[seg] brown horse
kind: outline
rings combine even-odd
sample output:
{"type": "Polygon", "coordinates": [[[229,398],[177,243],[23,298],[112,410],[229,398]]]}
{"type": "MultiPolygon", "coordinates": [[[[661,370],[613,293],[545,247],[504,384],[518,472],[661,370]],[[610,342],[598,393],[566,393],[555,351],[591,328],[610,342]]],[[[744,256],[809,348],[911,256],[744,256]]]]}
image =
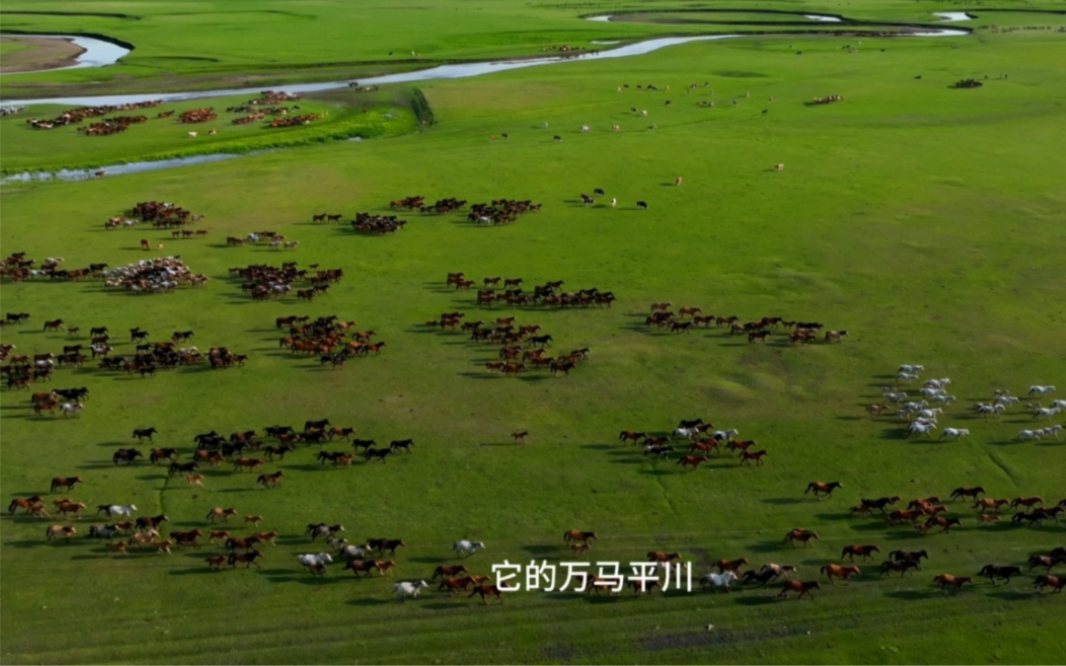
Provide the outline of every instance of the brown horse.
{"type": "Polygon", "coordinates": [[[283,471],[279,471],[273,474],[264,474],[259,476],[257,480],[257,484],[262,484],[268,487],[279,487],[280,485],[281,479],[284,475],[283,471]]]}
{"type": "Polygon", "coordinates": [[[728,560],[722,559],[716,562],[713,566],[719,567],[719,573],[723,573],[726,571],[732,571],[739,574],[741,567],[749,565],[748,559],[743,557],[735,560],[728,560]]]}
{"type": "Polygon", "coordinates": [[[813,493],[815,497],[820,497],[821,494],[825,494],[827,497],[831,497],[834,490],[842,488],[842,482],[836,481],[827,483],[820,481],[810,482],[804,493],[811,492],[813,493]]]}
{"type": "Polygon", "coordinates": [[[777,596],[786,598],[789,592],[799,592],[797,599],[799,599],[806,594],[813,600],[813,596],[810,590],[820,590],[822,586],[816,581],[803,582],[791,580],[784,582],[782,592],[777,596]]]}
{"type": "Polygon", "coordinates": [[[56,477],[52,479],[50,492],[55,492],[60,487],[65,487],[68,492],[73,489],[74,485],[85,482],[79,477],[56,477]]]}
{"type": "Polygon", "coordinates": [[[821,572],[826,575],[831,584],[835,576],[843,579],[850,583],[852,575],[861,575],[861,570],[856,566],[844,566],[836,564],[827,564],[821,568],[821,572]]]}
{"type": "Polygon", "coordinates": [[[1034,586],[1040,591],[1043,592],[1045,587],[1050,587],[1054,593],[1061,593],[1064,587],[1066,587],[1066,577],[1062,577],[1047,575],[1037,576],[1034,582],[1034,586]]]}
{"type": "Polygon", "coordinates": [[[860,555],[864,560],[872,558],[872,552],[881,553],[879,546],[875,544],[870,544],[868,545],[849,545],[844,547],[841,557],[843,559],[846,555],[852,562],[855,555],[860,555]]]}
{"type": "Polygon", "coordinates": [[[743,451],[741,454],[740,464],[743,465],[754,460],[757,466],[762,466],[762,459],[769,454],[766,450],[753,451],[755,452],[743,451]]]}
{"type": "Polygon", "coordinates": [[[965,577],[955,576],[948,574],[943,574],[935,577],[934,582],[942,589],[946,591],[950,588],[952,588],[957,591],[961,589],[964,584],[973,584],[973,577],[965,577]]]}
{"type": "Polygon", "coordinates": [[[806,547],[811,539],[817,540],[819,537],[817,533],[806,529],[796,528],[788,533],[783,541],[791,543],[794,545],[796,541],[801,541],[806,547]]]}
{"type": "Polygon", "coordinates": [[[672,561],[673,560],[679,560],[681,556],[679,553],[667,553],[660,551],[655,551],[647,553],[648,561],[653,562],[659,562],[663,563],[672,561]]]}
{"type": "Polygon", "coordinates": [[[678,460],[677,464],[681,465],[684,469],[691,465],[693,471],[695,471],[701,463],[709,462],[709,458],[702,456],[686,455],[678,460]]]}
{"type": "Polygon", "coordinates": [[[1003,506],[1006,506],[1011,503],[1006,499],[997,499],[983,498],[975,501],[972,508],[986,510],[995,510],[998,514],[1003,506]]]}
{"type": "Polygon", "coordinates": [[[20,508],[25,509],[26,513],[30,513],[36,508],[43,503],[43,499],[40,495],[36,495],[29,498],[17,498],[13,499],[9,506],[9,512],[13,514],[20,508]]]}
{"type": "Polygon", "coordinates": [[[1029,498],[1017,497],[1010,502],[1010,508],[1021,506],[1023,507],[1030,508],[1038,504],[1043,504],[1044,502],[1042,498],[1038,496],[1028,497],[1029,498]]]}
{"type": "Polygon", "coordinates": [[[488,597],[496,597],[503,603],[502,593],[498,587],[494,584],[482,584],[474,588],[473,592],[467,597],[469,598],[476,595],[480,595],[484,604],[488,605],[488,597]]]}
{"type": "Polygon", "coordinates": [[[443,591],[447,590],[450,596],[454,596],[455,593],[461,590],[465,592],[473,582],[468,578],[444,578],[441,582],[438,588],[439,591],[443,591]]]}
{"type": "Polygon", "coordinates": [[[572,542],[584,542],[586,543],[591,540],[595,540],[599,538],[595,532],[585,532],[578,530],[571,530],[563,534],[564,542],[568,544],[572,542]]]}
{"type": "Polygon", "coordinates": [[[463,574],[469,575],[467,568],[463,565],[441,565],[436,568],[430,580],[434,580],[438,577],[446,578],[447,577],[454,577],[463,574]]]}
{"type": "Polygon", "coordinates": [[[912,569],[921,570],[921,564],[916,560],[907,559],[898,561],[886,561],[882,563],[880,571],[881,576],[890,572],[900,572],[901,577],[908,571],[912,569]]]}
{"type": "Polygon", "coordinates": [[[254,549],[249,552],[241,553],[231,553],[228,557],[228,564],[235,569],[238,562],[242,562],[246,564],[246,569],[253,565],[259,568],[261,568],[256,561],[258,559],[264,557],[262,553],[254,549]]]}
{"type": "Polygon", "coordinates": [[[638,444],[640,440],[647,438],[647,434],[643,432],[627,431],[629,430],[621,432],[618,439],[622,442],[627,442],[631,441],[638,444]]]}

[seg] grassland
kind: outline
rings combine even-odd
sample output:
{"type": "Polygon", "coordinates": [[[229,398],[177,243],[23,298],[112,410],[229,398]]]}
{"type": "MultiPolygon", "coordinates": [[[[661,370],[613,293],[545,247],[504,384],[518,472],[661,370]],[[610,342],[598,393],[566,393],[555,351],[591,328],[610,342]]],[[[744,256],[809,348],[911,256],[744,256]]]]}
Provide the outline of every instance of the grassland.
{"type": "MultiPolygon", "coordinates": [[[[84,182],[4,187],[0,236],[5,253],[120,265],[144,258],[137,241],[146,237],[212,278],[206,288],[144,298],[104,291],[96,283],[7,283],[0,290],[4,312],[30,312],[31,322],[1,334],[22,353],[58,351],[66,336],[40,332],[46,318],[119,332],[141,325],[156,339],[193,328],[199,348],[222,345],[251,357],[244,369],[185,369],[145,379],[63,369],[48,387],[87,386],[92,394],[80,419],[33,417],[25,391],[0,393],[0,481],[6,498],[46,491],[51,476],[79,474],[87,482],[69,495],[90,505],[133,502],[141,515],[168,514],[175,529],[199,528],[214,505],[262,515],[282,536],[259,570],[209,573],[201,559],[219,549],[109,559],[98,542],[44,543],[45,520],[5,516],[0,523],[0,658],[6,663],[550,662],[555,663],[1056,663],[1064,650],[1062,599],[1032,594],[1025,579],[944,596],[930,582],[935,573],[973,574],[986,563],[1022,564],[1029,555],[1063,545],[1064,527],[978,526],[968,506],[950,504],[964,527],[926,536],[846,514],[860,497],[945,495],[956,486],[982,484],[993,497],[1064,497],[1062,440],[1019,444],[1013,436],[1033,421],[1018,409],[996,421],[972,417],[969,407],[999,386],[1022,393],[1032,383],[1065,385],[1062,154],[1066,40],[1053,31],[981,32],[968,39],[870,39],[851,51],[830,37],[743,39],[691,44],[619,61],[575,62],[421,86],[438,122],[428,131],[360,142],[315,145],[222,163],[84,182]],[[913,577],[878,580],[874,563],[851,585],[826,586],[814,602],[775,602],[768,590],[614,599],[520,592],[494,608],[433,593],[416,602],[394,602],[389,579],[355,581],[335,565],[321,581],[300,570],[293,555],[319,550],[300,535],[306,523],[343,522],[349,538],[402,537],[396,580],[427,578],[459,537],[488,543],[466,565],[486,574],[492,563],[571,560],[559,537],[569,528],[597,530],[591,561],[638,561],[650,550],[680,551],[702,573],[719,557],[793,563],[808,581],[849,542],[930,551],[930,564],[913,577]],[[414,454],[349,469],[320,468],[308,447],[267,468],[287,473],[281,490],[259,490],[250,475],[209,469],[203,490],[191,490],[151,465],[115,468],[109,459],[134,427],[157,426],[156,444],[191,452],[193,435],[214,429],[222,433],[325,417],[377,441],[414,437],[414,454]],[[497,350],[419,324],[456,309],[474,320],[513,314],[553,335],[557,351],[590,347],[590,359],[567,377],[501,378],[483,370],[497,350]],[[476,228],[457,216],[409,216],[406,230],[382,239],[309,222],[314,212],[386,211],[388,200],[415,194],[483,201],[505,197],[542,201],[543,210],[506,227],[476,228]],[[747,470],[725,456],[690,474],[615,442],[619,429],[663,431],[698,415],[757,441],[771,453],[764,467],[747,470]],[[751,345],[718,329],[674,336],[642,325],[649,302],[665,300],[717,314],[814,320],[851,332],[841,345],[751,345]],[[950,376],[959,401],[941,421],[974,433],[960,442],[905,441],[900,420],[864,415],[900,363],[925,363],[929,376],[950,376]],[[443,277],[453,271],[614,291],[613,308],[563,311],[476,309],[471,293],[446,289],[443,277]],[[278,349],[276,316],[336,314],[388,342],[385,352],[332,371],[278,349]],[[251,302],[227,268],[286,260],[344,268],[346,278],[316,302],[251,302]],[[151,229],[104,231],[103,220],[148,199],[172,201],[207,216],[208,240],[178,241],[151,229]],[[296,252],[224,247],[222,238],[270,228],[302,243],[296,252]],[[846,484],[831,501],[814,501],[801,492],[815,478],[846,484]],[[806,550],[779,543],[794,526],[815,529],[822,538],[806,550]],[[619,207],[581,207],[577,195],[599,186],[619,207]],[[957,79],[987,76],[981,90],[949,90],[957,79]],[[840,104],[808,106],[810,98],[844,94],[840,104]],[[530,430],[529,443],[512,445],[514,430],[530,430]]],[[[56,141],[64,161],[98,161],[79,147],[130,137],[122,149],[141,155],[170,150],[171,136],[148,125],[118,137],[56,141]]],[[[1,169],[53,138],[0,121],[1,169]]],[[[956,6],[881,3],[847,11],[832,3],[807,9],[888,20],[956,6]]],[[[499,15],[535,27],[524,11],[574,16],[575,11],[499,6],[499,15]]],[[[656,28],[580,23],[584,35],[656,28]]],[[[85,84],[57,73],[32,80],[85,84]]],[[[412,39],[425,29],[411,10],[412,39]]]]}

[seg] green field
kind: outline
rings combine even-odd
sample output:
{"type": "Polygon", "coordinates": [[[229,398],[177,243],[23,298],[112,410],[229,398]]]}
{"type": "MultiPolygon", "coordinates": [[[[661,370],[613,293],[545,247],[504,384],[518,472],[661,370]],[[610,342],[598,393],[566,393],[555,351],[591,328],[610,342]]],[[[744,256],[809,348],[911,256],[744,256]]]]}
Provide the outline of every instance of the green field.
{"type": "MultiPolygon", "coordinates": [[[[2,256],[63,257],[65,269],[178,254],[208,285],[149,296],[104,289],[102,281],[7,280],[0,287],[3,312],[32,315],[0,332],[15,354],[58,353],[97,326],[109,326],[116,354],[134,355],[127,329],[146,328],[153,343],[190,329],[200,350],[221,346],[250,357],[244,367],[213,371],[203,363],[145,378],[86,366],[0,395],[0,478],[5,500],[37,494],[97,504],[136,504],[138,516],[168,515],[170,530],[210,529],[204,515],[215,506],[265,516],[258,529],[281,533],[258,568],[211,572],[203,560],[224,548],[110,556],[87,528],[108,520],[4,515],[0,523],[0,661],[14,663],[1060,663],[1066,644],[1064,596],[1035,592],[1030,574],[945,595],[932,582],[938,573],[973,576],[986,564],[1017,565],[1066,544],[1066,522],[979,524],[969,502],[949,500],[953,487],[983,485],[992,499],[1039,495],[1051,506],[1065,496],[1066,437],[1018,443],[1018,431],[1066,422],[1036,420],[1019,404],[998,418],[979,418],[972,407],[1001,387],[1023,397],[1032,384],[1063,386],[1034,403],[1066,398],[1066,284],[1064,280],[1066,43],[1062,15],[990,11],[1063,7],[1002,1],[965,26],[1052,27],[938,38],[767,36],[685,44],[626,59],[569,62],[466,79],[419,82],[436,124],[419,126],[409,85],[312,95],[298,103],[330,118],[293,131],[231,126],[225,113],[202,150],[242,152],[274,140],[274,151],[217,163],[86,181],[3,185],[0,194],[2,256]],[[459,538],[486,542],[464,565],[478,575],[503,562],[641,562],[649,551],[678,552],[700,577],[722,558],[793,564],[801,581],[820,580],[814,601],[777,600],[780,585],[635,597],[520,591],[489,605],[430,589],[401,604],[392,584],[429,578],[459,538]],[[326,418],[378,444],[413,437],[413,453],[338,469],[315,461],[320,447],[306,444],[262,470],[285,472],[281,488],[265,490],[251,474],[204,466],[202,489],[147,463],[113,466],[114,450],[135,445],[133,428],[156,427],[155,447],[176,447],[190,461],[197,433],[241,431],[326,418]],[[535,370],[513,379],[485,371],[499,347],[423,323],[457,310],[470,321],[512,316],[553,336],[550,354],[591,350],[567,378],[535,370]],[[617,440],[622,429],[669,434],[680,420],[699,417],[769,451],[764,466],[748,468],[726,453],[690,473],[617,440]],[[904,437],[906,420],[865,413],[904,362],[925,364],[920,378],[952,378],[940,426],[970,429],[959,441],[904,437]],[[663,301],[746,322],[775,315],[849,331],[840,343],[790,345],[779,327],[764,346],[716,327],[675,334],[643,324],[651,303],[663,301]],[[331,369],[280,347],[276,317],[334,315],[388,343],[383,352],[331,369]],[[295,554],[321,552],[302,532],[317,522],[342,523],[347,539],[403,538],[393,578],[355,579],[337,557],[321,580],[296,563],[295,554]],[[560,279],[566,292],[595,287],[618,296],[611,308],[476,307],[475,292],[446,287],[445,276],[461,270],[469,279],[522,277],[524,288],[560,279]],[[292,296],[254,302],[228,268],[287,261],[344,269],[344,279],[309,304],[292,296]],[[544,206],[506,226],[475,226],[461,213],[439,216],[389,210],[389,201],[409,196],[531,200],[544,206]],[[961,527],[926,533],[847,512],[863,498],[940,496],[961,527]],[[105,231],[104,221],[148,200],[173,202],[202,215],[207,238],[180,240],[149,226],[105,231]],[[850,544],[878,544],[882,550],[850,584],[831,585],[817,571],[850,544]],[[34,416],[29,393],[73,386],[91,390],[80,417],[34,416]],[[407,228],[384,237],[355,234],[348,224],[312,224],[313,213],[399,214],[407,228]],[[914,575],[878,577],[880,562],[894,549],[928,550],[929,561],[914,575]],[[270,229],[301,243],[295,250],[226,246],[225,238],[270,229]],[[598,532],[589,555],[575,556],[560,538],[570,528],[598,532]],[[802,494],[814,480],[844,482],[831,500],[802,494]],[[793,527],[820,534],[808,548],[781,543],[793,527]],[[85,485],[47,495],[51,477],[78,475],[85,485]],[[76,525],[70,542],[45,541],[51,524],[76,525]],[[43,322],[60,318],[82,333],[43,332],[43,322]],[[949,87],[967,77],[984,82],[978,90],[949,87]],[[591,208],[580,203],[596,187],[606,191],[591,208]],[[844,95],[839,104],[809,104],[826,95],[844,95]]],[[[3,98],[115,91],[179,91],[247,77],[248,96],[166,104],[160,109],[223,108],[256,96],[263,77],[307,80],[416,66],[368,61],[416,49],[432,62],[536,54],[545,46],[702,31],[701,26],[584,22],[578,17],[649,6],[439,2],[427,9],[343,3],[201,2],[5,2],[4,29],[103,33],[138,46],[121,66],[0,78],[3,98]],[[141,18],[7,15],[14,10],[103,12],[141,18]],[[192,51],[216,62],[179,61],[192,51]]],[[[38,106],[0,122],[0,171],[6,173],[190,154],[188,126],[155,117],[117,136],[85,137],[71,128],[30,131],[26,118],[55,116],[59,108],[38,106]]],[[[887,22],[935,24],[931,11],[977,11],[985,5],[879,2],[767,3],[770,8],[887,22]]],[[[654,7],[665,13],[705,6],[684,1],[654,7]]],[[[225,527],[238,536],[256,531],[236,518],[225,527]]]]}

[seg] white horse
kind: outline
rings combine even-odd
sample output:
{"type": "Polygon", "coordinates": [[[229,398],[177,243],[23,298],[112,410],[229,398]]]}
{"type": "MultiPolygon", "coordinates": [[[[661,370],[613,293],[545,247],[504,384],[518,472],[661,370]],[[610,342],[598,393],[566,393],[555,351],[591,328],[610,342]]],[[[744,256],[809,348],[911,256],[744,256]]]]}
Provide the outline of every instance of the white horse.
{"type": "Polygon", "coordinates": [[[78,415],[84,408],[83,403],[77,402],[79,403],[65,403],[61,406],[61,410],[64,416],[73,416],[77,417],[78,415]]]}
{"type": "MultiPolygon", "coordinates": [[[[1061,408],[1066,409],[1066,400],[1060,400],[1056,400],[1052,402],[1049,406],[1051,408],[1061,408]]],[[[1014,399],[1017,400],[1017,398],[1014,399]]]]}
{"type": "Polygon", "coordinates": [[[474,542],[467,540],[461,540],[454,543],[452,549],[458,554],[463,557],[471,555],[478,550],[486,548],[484,542],[474,542]]]}
{"type": "Polygon", "coordinates": [[[916,373],[900,372],[896,375],[897,383],[906,382],[910,382],[917,381],[919,378],[916,373]]]}
{"type": "Polygon", "coordinates": [[[1052,437],[1057,440],[1059,437],[1059,433],[1063,431],[1064,426],[1060,425],[1055,425],[1057,426],[1053,426],[1041,429],[1040,434],[1045,437],[1052,437]]]}
{"type": "Polygon", "coordinates": [[[678,438],[682,437],[692,439],[700,434],[699,429],[694,427],[690,428],[679,427],[674,431],[672,437],[674,438],[678,438]]]}
{"type": "Polygon", "coordinates": [[[940,438],[941,439],[945,439],[949,437],[956,440],[961,437],[968,436],[971,432],[967,429],[945,428],[940,438]]]}
{"type": "Polygon", "coordinates": [[[920,389],[920,393],[927,398],[933,399],[937,397],[946,393],[945,389],[937,387],[924,387],[920,389]]]}
{"type": "Polygon", "coordinates": [[[943,388],[951,383],[951,380],[948,378],[942,378],[940,379],[930,379],[925,382],[922,386],[929,388],[943,388]]]}
{"type": "Polygon", "coordinates": [[[365,546],[346,545],[346,544],[339,549],[339,553],[354,559],[364,559],[373,551],[369,548],[365,546]]]}
{"type": "Polygon", "coordinates": [[[401,600],[405,600],[408,596],[418,598],[421,589],[429,587],[426,581],[422,580],[417,583],[403,582],[398,583],[394,586],[394,590],[401,600]]]}
{"type": "Polygon", "coordinates": [[[907,437],[909,437],[916,435],[931,435],[937,428],[936,424],[919,422],[917,421],[909,425],[907,437]]]}
{"type": "Polygon", "coordinates": [[[726,431],[716,431],[712,434],[712,438],[716,440],[725,440],[739,435],[739,430],[735,429],[731,429],[726,431]]]}
{"type": "Polygon", "coordinates": [[[137,506],[130,504],[132,505],[122,506],[116,505],[108,506],[107,509],[109,516],[122,516],[127,517],[137,510],[137,506]]]}
{"type": "Polygon", "coordinates": [[[1036,396],[1041,396],[1056,390],[1055,385],[1034,385],[1029,388],[1027,396],[1031,397],[1036,396]]]}
{"type": "Polygon", "coordinates": [[[1016,438],[1017,441],[1025,441],[1041,439],[1043,435],[1041,431],[1036,431],[1027,429],[1019,431],[1019,432],[1016,438]]]}
{"type": "Polygon", "coordinates": [[[252,232],[254,233],[249,233],[247,236],[247,240],[250,242],[254,243],[258,243],[260,239],[260,236],[256,233],[252,232]]]}
{"type": "Polygon", "coordinates": [[[317,565],[325,565],[333,562],[332,557],[327,553],[319,553],[317,554],[301,554],[297,555],[298,561],[303,565],[309,567],[317,565]]]}
{"type": "Polygon", "coordinates": [[[717,589],[724,588],[728,593],[730,590],[730,583],[737,579],[736,573],[732,571],[727,571],[723,573],[709,573],[700,580],[700,587],[712,585],[717,589]]]}
{"type": "Polygon", "coordinates": [[[1039,407],[1034,410],[1033,415],[1033,419],[1043,417],[1049,420],[1054,416],[1061,412],[1061,408],[1056,407],[1054,408],[1045,408],[1039,407]]]}
{"type": "Polygon", "coordinates": [[[899,366],[898,372],[916,373],[925,370],[924,366],[919,364],[904,364],[899,366]]]}
{"type": "Polygon", "coordinates": [[[932,400],[937,403],[944,404],[949,404],[954,402],[958,399],[952,395],[943,394],[932,397],[932,400]]]}

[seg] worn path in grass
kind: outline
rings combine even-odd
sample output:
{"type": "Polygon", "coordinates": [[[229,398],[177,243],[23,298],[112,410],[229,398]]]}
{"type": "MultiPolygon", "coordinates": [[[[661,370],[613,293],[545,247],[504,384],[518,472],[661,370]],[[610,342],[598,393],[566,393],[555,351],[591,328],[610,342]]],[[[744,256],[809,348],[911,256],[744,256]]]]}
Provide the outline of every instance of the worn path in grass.
{"type": "Polygon", "coordinates": [[[44,543],[45,519],[2,519],[3,655],[6,662],[522,662],[1054,662],[1062,651],[1061,598],[1035,595],[1024,577],[996,589],[986,582],[947,596],[931,585],[936,573],[973,574],[986,563],[1022,564],[1029,555],[1063,545],[1064,526],[979,526],[966,503],[948,505],[963,527],[930,536],[846,513],[861,497],[946,495],[956,486],[982,484],[993,497],[1062,497],[1063,440],[1020,444],[1011,440],[1034,421],[1019,409],[995,421],[974,418],[969,407],[1001,386],[1022,394],[1031,383],[1063,385],[1062,168],[1063,45],[1056,35],[1019,33],[964,41],[868,41],[854,54],[833,40],[809,40],[801,57],[779,39],[683,46],[624,63],[584,63],[425,86],[439,124],[427,132],[392,139],[301,148],[247,160],[90,182],[4,188],[3,252],[120,265],[146,257],[137,244],[147,238],[213,279],[204,289],[144,297],[104,292],[95,283],[3,283],[4,312],[30,312],[30,322],[1,333],[21,353],[58,352],[66,337],[41,331],[43,320],[61,318],[83,329],[107,324],[128,356],[125,330],[142,325],[157,340],[190,328],[200,349],[222,345],[251,357],[244,368],[216,372],[200,366],[143,380],[84,367],[33,388],[87,386],[92,394],[80,419],[33,418],[26,392],[2,393],[4,498],[46,491],[51,476],[80,474],[87,482],[68,494],[90,505],[135,502],[141,515],[168,514],[174,529],[208,528],[203,516],[215,505],[266,516],[261,528],[282,532],[259,569],[210,573],[201,559],[221,549],[108,558],[98,542],[44,543]],[[876,559],[852,585],[824,585],[815,602],[774,601],[775,590],[612,599],[521,592],[494,608],[437,593],[403,604],[391,599],[391,580],[354,580],[336,564],[321,581],[301,570],[293,555],[321,550],[300,535],[308,522],[344,523],[348,539],[402,538],[395,580],[427,578],[459,537],[487,542],[466,565],[487,574],[492,563],[571,560],[559,537],[568,528],[598,531],[589,561],[641,561],[648,550],[678,551],[702,575],[720,557],[795,564],[809,581],[850,542],[929,551],[930,563],[912,577],[877,579],[876,559]],[[135,427],[157,426],[156,446],[178,446],[187,460],[197,432],[230,432],[324,417],[379,442],[413,437],[413,454],[345,469],[319,467],[309,446],[264,469],[286,472],[281,490],[262,490],[251,474],[209,469],[200,490],[147,465],[114,468],[109,458],[135,427]],[[509,380],[484,371],[496,350],[419,324],[450,310],[483,320],[512,314],[554,336],[553,351],[590,347],[590,359],[563,379],[535,373],[509,380]],[[387,212],[387,201],[414,194],[482,201],[503,197],[535,200],[545,207],[508,227],[476,228],[462,218],[409,215],[406,230],[386,238],[357,236],[344,226],[311,225],[311,213],[387,212]],[[711,314],[815,320],[851,332],[841,345],[752,345],[715,328],[677,335],[647,329],[641,322],[653,300],[700,306],[711,314]],[[928,377],[950,377],[957,401],[940,423],[972,430],[959,442],[905,441],[899,419],[865,417],[900,363],[925,363],[928,377]],[[747,470],[725,455],[691,474],[615,441],[622,428],[661,432],[698,415],[770,451],[764,466],[747,470]],[[612,308],[554,311],[476,308],[473,293],[446,289],[443,277],[453,271],[611,290],[620,298],[612,308]],[[387,341],[384,352],[334,371],[279,349],[276,316],[336,314],[387,341]],[[314,302],[251,302],[227,268],[286,259],[345,269],[346,278],[314,302]],[[172,201],[206,216],[207,240],[175,241],[151,229],[104,231],[103,220],[148,199],[172,201]],[[302,243],[295,252],[225,247],[222,238],[270,228],[302,243]],[[801,493],[815,479],[844,481],[833,500],[817,501],[801,493]],[[812,528],[822,537],[807,548],[782,545],[786,530],[812,528]],[[959,78],[991,76],[979,90],[949,90],[959,78]],[[589,209],[577,197],[598,187],[608,194],[589,209]],[[811,107],[805,101],[842,93],[844,103],[811,107]],[[511,443],[513,430],[530,430],[528,444],[511,443]]]}

